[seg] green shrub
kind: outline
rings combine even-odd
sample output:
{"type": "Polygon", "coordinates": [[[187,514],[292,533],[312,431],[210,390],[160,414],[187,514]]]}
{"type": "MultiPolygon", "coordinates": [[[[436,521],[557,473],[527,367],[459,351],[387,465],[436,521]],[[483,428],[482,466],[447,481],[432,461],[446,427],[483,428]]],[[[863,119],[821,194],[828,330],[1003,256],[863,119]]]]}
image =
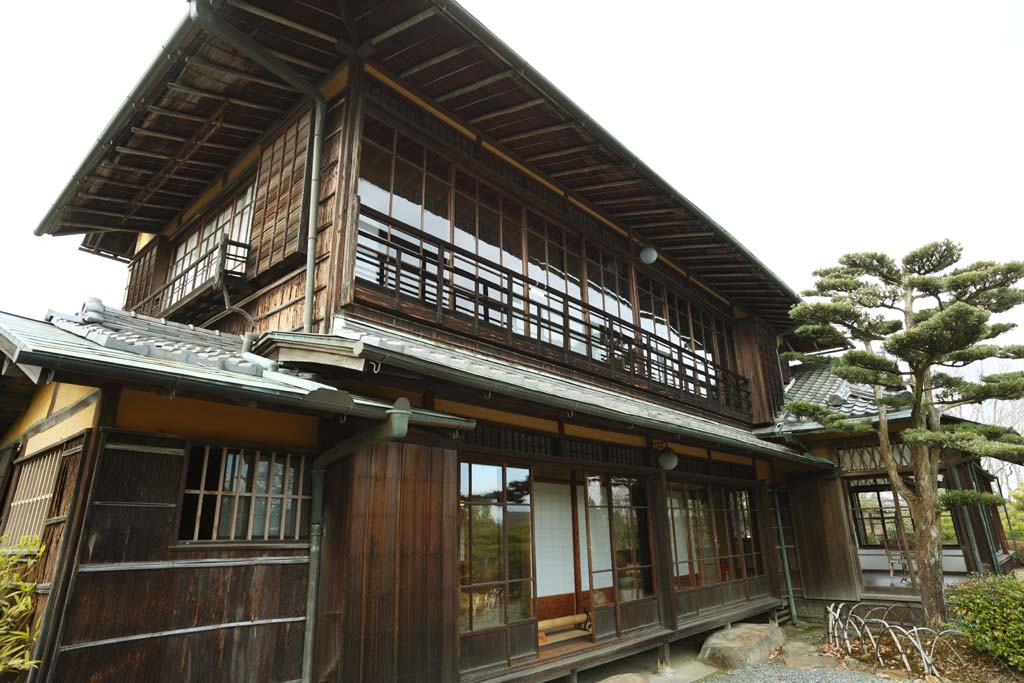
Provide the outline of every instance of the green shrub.
{"type": "Polygon", "coordinates": [[[6,538],[0,538],[0,586],[0,675],[30,670],[39,663],[31,657],[31,645],[35,637],[32,627],[35,610],[34,593],[37,585],[27,579],[43,552],[37,538],[26,537],[17,545],[7,547],[6,538]]]}
{"type": "Polygon", "coordinates": [[[947,597],[954,628],[959,628],[967,633],[976,649],[997,657],[1016,669],[1024,671],[1024,586],[1011,575],[976,577],[948,589],[947,597]]]}

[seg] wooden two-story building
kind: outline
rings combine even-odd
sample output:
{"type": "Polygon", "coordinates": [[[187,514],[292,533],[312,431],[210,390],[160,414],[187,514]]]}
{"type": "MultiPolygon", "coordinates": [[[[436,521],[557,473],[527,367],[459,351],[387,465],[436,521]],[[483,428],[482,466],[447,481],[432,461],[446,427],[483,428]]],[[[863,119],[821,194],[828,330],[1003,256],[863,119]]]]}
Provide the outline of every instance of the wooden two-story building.
{"type": "MultiPolygon", "coordinates": [[[[833,462],[753,434],[774,420],[785,399],[777,349],[797,296],[728,233],[647,167],[455,2],[435,0],[191,0],[190,10],[41,223],[37,234],[83,236],[82,250],[126,262],[130,277],[123,307],[88,299],[79,312],[51,313],[44,322],[0,315],[3,523],[8,537],[39,533],[46,544],[37,622],[38,681],[164,680],[434,682],[546,681],[745,618],[773,618],[795,571],[796,548],[778,532],[792,527],[772,490],[786,482],[836,474],[833,462]]],[[[805,543],[831,542],[823,524],[805,543]]]]}

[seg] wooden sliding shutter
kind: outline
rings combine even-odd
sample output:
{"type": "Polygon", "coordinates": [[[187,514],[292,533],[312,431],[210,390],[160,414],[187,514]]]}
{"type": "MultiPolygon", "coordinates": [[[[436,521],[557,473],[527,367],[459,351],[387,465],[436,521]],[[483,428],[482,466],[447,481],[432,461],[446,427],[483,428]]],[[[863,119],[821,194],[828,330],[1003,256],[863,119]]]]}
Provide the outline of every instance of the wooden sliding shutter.
{"type": "Polygon", "coordinates": [[[736,370],[750,381],[751,396],[753,407],[753,423],[758,424],[771,423],[784,404],[782,373],[777,353],[777,346],[774,332],[753,318],[746,318],[737,321],[734,327],[736,354],[736,370]]]}
{"type": "Polygon", "coordinates": [[[250,235],[250,246],[248,254],[247,275],[252,278],[269,271],[297,254],[305,253],[306,224],[309,208],[305,202],[312,129],[312,109],[301,113],[286,125],[262,150],[256,187],[255,207],[250,235]]]}
{"type": "Polygon", "coordinates": [[[842,480],[838,478],[825,479],[807,479],[787,484],[791,509],[794,536],[800,562],[799,573],[802,579],[804,598],[813,599],[856,601],[860,599],[861,589],[860,568],[848,522],[842,480]]]}

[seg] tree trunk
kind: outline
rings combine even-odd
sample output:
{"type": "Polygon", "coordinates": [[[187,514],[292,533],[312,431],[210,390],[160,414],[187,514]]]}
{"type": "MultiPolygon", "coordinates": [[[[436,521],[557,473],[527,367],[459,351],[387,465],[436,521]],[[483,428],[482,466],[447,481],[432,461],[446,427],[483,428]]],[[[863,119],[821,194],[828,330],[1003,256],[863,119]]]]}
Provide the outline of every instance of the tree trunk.
{"type": "Polygon", "coordinates": [[[916,528],[916,546],[915,553],[917,564],[919,585],[926,626],[940,631],[946,621],[942,559],[942,540],[941,523],[938,511],[938,499],[936,486],[918,486],[918,504],[912,507],[911,512],[916,528]]]}

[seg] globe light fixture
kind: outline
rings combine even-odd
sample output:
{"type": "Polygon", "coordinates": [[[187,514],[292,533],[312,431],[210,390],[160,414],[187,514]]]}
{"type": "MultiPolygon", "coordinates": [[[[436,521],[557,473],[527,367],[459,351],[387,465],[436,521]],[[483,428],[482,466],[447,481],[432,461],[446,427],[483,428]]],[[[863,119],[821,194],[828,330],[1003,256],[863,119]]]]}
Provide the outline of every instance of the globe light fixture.
{"type": "Polygon", "coordinates": [[[658,451],[657,457],[658,466],[667,471],[674,470],[678,462],[678,457],[676,453],[667,446],[658,451]]]}
{"type": "Polygon", "coordinates": [[[648,245],[642,248],[640,252],[640,260],[645,264],[650,265],[656,262],[658,255],[657,249],[654,246],[648,245]]]}

